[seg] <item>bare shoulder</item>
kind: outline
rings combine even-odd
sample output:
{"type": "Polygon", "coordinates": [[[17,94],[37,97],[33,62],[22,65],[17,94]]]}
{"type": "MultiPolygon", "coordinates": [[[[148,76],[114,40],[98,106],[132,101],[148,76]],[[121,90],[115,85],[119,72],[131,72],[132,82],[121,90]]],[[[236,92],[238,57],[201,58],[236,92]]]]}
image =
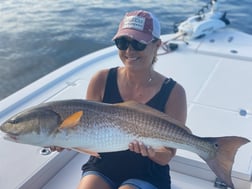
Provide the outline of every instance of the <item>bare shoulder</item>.
{"type": "Polygon", "coordinates": [[[107,75],[109,71],[109,69],[104,69],[102,70],[101,70],[95,73],[91,79],[92,82],[92,80],[97,81],[101,81],[105,79],[106,79],[107,75]]]}
{"type": "Polygon", "coordinates": [[[185,90],[182,85],[181,85],[178,83],[176,83],[174,87],[166,104],[166,113],[175,119],[181,122],[181,123],[185,124],[187,115],[187,105],[186,94],[185,90]]]}
{"type": "Polygon", "coordinates": [[[186,98],[186,94],[185,90],[183,86],[177,82],[174,87],[171,93],[171,98],[175,98],[177,100],[181,100],[181,98],[186,98]]]}
{"type": "Polygon", "coordinates": [[[86,99],[91,100],[100,101],[102,100],[105,88],[106,80],[108,73],[109,69],[99,70],[96,74],[94,74],[90,81],[88,86],[86,95],[86,99]]]}

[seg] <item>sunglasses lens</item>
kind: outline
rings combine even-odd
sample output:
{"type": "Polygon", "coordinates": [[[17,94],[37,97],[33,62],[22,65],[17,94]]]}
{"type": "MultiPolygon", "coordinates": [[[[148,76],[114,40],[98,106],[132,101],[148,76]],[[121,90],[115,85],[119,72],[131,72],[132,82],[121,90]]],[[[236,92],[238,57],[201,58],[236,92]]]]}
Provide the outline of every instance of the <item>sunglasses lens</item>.
{"type": "Polygon", "coordinates": [[[131,45],[132,46],[134,50],[139,51],[143,51],[146,47],[147,45],[137,41],[138,40],[131,40],[131,41],[123,37],[115,39],[115,43],[118,49],[122,50],[126,50],[129,46],[130,43],[131,45]]]}
{"type": "Polygon", "coordinates": [[[144,50],[145,49],[147,45],[139,42],[135,40],[132,40],[131,43],[132,46],[135,50],[140,51],[144,50]]]}
{"type": "Polygon", "coordinates": [[[117,38],[119,39],[115,39],[115,43],[118,49],[122,50],[126,50],[127,49],[129,45],[129,41],[125,38],[117,38]]]}

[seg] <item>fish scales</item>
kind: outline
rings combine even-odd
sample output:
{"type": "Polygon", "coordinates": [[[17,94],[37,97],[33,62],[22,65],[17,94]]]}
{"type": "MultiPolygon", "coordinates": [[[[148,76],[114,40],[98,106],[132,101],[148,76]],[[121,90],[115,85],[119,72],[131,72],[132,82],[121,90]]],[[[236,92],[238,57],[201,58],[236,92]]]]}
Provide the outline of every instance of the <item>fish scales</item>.
{"type": "MultiPolygon", "coordinates": [[[[195,152],[203,154],[203,152],[208,150],[204,150],[207,145],[207,143],[193,136],[183,129],[179,128],[175,125],[162,119],[156,117],[152,115],[137,111],[132,112],[132,109],[127,107],[120,107],[106,104],[102,104],[102,108],[95,103],[87,103],[83,104],[76,101],[76,103],[72,104],[70,109],[67,104],[64,108],[65,112],[68,112],[64,115],[63,119],[68,115],[79,110],[83,110],[85,115],[82,118],[85,125],[81,125],[84,133],[86,128],[94,128],[94,126],[98,126],[100,130],[102,126],[103,127],[112,127],[119,128],[125,134],[134,135],[134,139],[141,139],[149,145],[151,145],[146,138],[156,138],[163,139],[163,142],[156,143],[155,147],[159,147],[167,144],[172,147],[176,148],[175,145],[180,144],[184,148],[189,148],[195,152]],[[103,124],[99,124],[100,121],[103,124]]],[[[98,138],[103,139],[102,141],[105,145],[108,137],[106,141],[105,135],[98,135],[96,132],[90,135],[93,136],[97,136],[93,141],[99,141],[98,138]]],[[[122,138],[121,142],[129,142],[127,139],[123,140],[124,137],[121,136],[122,138]]],[[[115,140],[119,137],[113,136],[113,139],[115,140]]],[[[62,110],[56,106],[55,107],[57,113],[57,109],[62,110]]],[[[117,144],[121,144],[115,141],[117,144]]],[[[133,141],[133,137],[131,137],[133,141]]]]}
{"type": "MultiPolygon", "coordinates": [[[[123,129],[125,132],[133,134],[135,137],[135,139],[139,139],[149,145],[153,145],[153,140],[149,140],[157,138],[163,139],[162,143],[160,140],[155,144],[155,147],[166,146],[176,147],[175,145],[179,144],[185,148],[189,148],[195,152],[200,153],[203,157],[205,150],[204,149],[208,146],[207,143],[192,135],[183,129],[179,128],[175,125],[162,119],[154,117],[155,116],[136,111],[132,112],[132,110],[126,107],[124,108],[113,106],[114,112],[111,111],[111,106],[109,106],[110,111],[109,114],[112,113],[115,118],[114,120],[111,120],[111,123],[116,120],[120,122],[113,124],[123,129]],[[121,123],[128,123],[125,126],[121,123]],[[173,141],[172,143],[169,141],[173,141]]],[[[109,112],[105,110],[101,112],[109,112]]],[[[111,117],[107,115],[103,117],[111,117]]],[[[96,110],[99,111],[101,110],[96,110]]]]}
{"type": "MultiPolygon", "coordinates": [[[[158,137],[167,140],[169,137],[172,141],[179,138],[175,136],[181,136],[183,130],[173,129],[167,126],[163,128],[164,123],[158,119],[152,118],[148,115],[147,116],[139,112],[133,112],[129,107],[123,108],[109,105],[105,104],[100,107],[95,103],[86,103],[84,104],[77,101],[73,101],[70,105],[66,104],[62,106],[58,106],[58,102],[54,104],[50,107],[56,111],[54,112],[64,112],[60,114],[62,121],[70,114],[77,111],[81,110],[84,112],[84,116],[81,118],[81,122],[83,121],[86,125],[80,125],[82,133],[86,133],[88,128],[92,129],[93,133],[90,133],[90,136],[97,136],[88,140],[93,141],[101,141],[102,138],[104,143],[106,140],[106,135],[98,135],[97,132],[95,134],[94,126],[97,126],[99,130],[103,127],[110,127],[119,128],[125,134],[130,134],[132,139],[134,134],[136,140],[138,138],[146,141],[145,137],[154,138],[158,137]],[[170,136],[166,134],[166,133],[170,133],[170,136]]],[[[88,136],[86,139],[79,137],[77,137],[81,139],[79,141],[87,140],[88,136]]],[[[128,140],[119,140],[122,142],[128,142],[128,140]]],[[[158,146],[165,145],[159,142],[158,146]]],[[[117,137],[113,136],[114,141],[117,137]]],[[[112,137],[109,134],[107,137],[112,137]]]]}

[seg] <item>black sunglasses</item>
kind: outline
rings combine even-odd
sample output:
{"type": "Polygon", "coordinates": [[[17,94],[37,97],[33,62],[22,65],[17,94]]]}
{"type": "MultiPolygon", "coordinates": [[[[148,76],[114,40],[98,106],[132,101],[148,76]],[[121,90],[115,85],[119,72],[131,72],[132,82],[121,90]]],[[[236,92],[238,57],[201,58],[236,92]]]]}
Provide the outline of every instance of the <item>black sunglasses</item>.
{"type": "MultiPolygon", "coordinates": [[[[115,42],[115,44],[119,50],[126,50],[129,46],[130,44],[132,48],[133,47],[134,50],[138,51],[142,51],[146,48],[148,44],[145,44],[133,39],[132,40],[128,40],[128,39],[124,37],[119,37],[121,38],[118,38],[114,40],[115,42]]],[[[156,40],[157,39],[153,40],[156,41],[156,40]]]]}

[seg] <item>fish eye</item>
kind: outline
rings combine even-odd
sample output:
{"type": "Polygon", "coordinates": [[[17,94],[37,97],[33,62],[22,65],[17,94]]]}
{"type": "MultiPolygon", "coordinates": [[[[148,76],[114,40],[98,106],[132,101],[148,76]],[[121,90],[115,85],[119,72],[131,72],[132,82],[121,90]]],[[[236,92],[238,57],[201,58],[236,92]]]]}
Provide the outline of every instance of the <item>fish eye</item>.
{"type": "Polygon", "coordinates": [[[8,120],[8,123],[13,124],[17,124],[19,122],[18,119],[15,118],[13,119],[8,120]]]}

